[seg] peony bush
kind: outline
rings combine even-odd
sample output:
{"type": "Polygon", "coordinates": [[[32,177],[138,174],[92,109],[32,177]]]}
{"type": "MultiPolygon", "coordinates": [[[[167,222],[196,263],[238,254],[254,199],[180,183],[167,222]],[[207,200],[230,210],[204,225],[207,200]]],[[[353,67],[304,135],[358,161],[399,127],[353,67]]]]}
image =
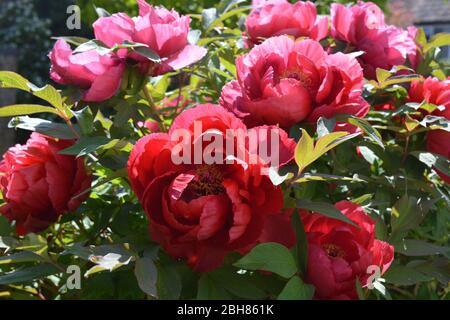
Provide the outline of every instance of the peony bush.
{"type": "Polygon", "coordinates": [[[94,39],[57,36],[49,57],[51,84],[39,88],[17,73],[0,71],[0,88],[23,90],[40,103],[0,107],[0,117],[12,117],[9,128],[31,131],[28,142],[9,148],[0,161],[0,295],[12,299],[292,299],[447,299],[449,291],[450,159],[450,79],[447,65],[437,59],[440,47],[450,45],[450,34],[438,34],[427,40],[423,30],[412,27],[402,29],[387,23],[383,12],[375,3],[359,1],[350,5],[337,4],[318,8],[312,2],[276,0],[246,2],[225,0],[197,15],[183,15],[173,10],[137,0],[139,15],[132,17],[122,12],[112,14],[97,8],[100,16],[93,24],[94,39]]]}

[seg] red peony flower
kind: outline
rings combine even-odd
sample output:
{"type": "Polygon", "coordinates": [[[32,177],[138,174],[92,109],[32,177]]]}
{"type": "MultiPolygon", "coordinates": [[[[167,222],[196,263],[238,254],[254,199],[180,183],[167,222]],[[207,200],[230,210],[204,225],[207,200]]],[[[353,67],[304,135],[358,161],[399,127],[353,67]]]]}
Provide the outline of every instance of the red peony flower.
{"type": "Polygon", "coordinates": [[[363,117],[369,112],[369,105],[361,96],[363,84],[363,77],[362,70],[356,59],[349,55],[340,53],[328,55],[317,41],[307,40],[296,42],[287,36],[282,36],[268,39],[262,44],[252,49],[249,54],[238,58],[236,62],[237,70],[237,81],[232,81],[223,88],[220,103],[239,117],[250,127],[265,124],[278,124],[284,128],[288,128],[297,123],[304,121],[315,123],[320,117],[331,117],[337,114],[352,114],[359,117],[363,117]]]}
{"type": "MultiPolygon", "coordinates": [[[[186,16],[181,16],[174,10],[170,11],[162,7],[153,7],[144,0],[137,0],[139,7],[139,17],[129,18],[125,13],[121,13],[106,17],[99,18],[94,24],[94,30],[96,38],[111,47],[117,44],[121,44],[125,41],[130,41],[146,45],[160,56],[162,61],[161,64],[155,64],[143,56],[133,53],[128,56],[141,63],[141,68],[151,75],[160,75],[174,70],[178,70],[194,63],[203,58],[206,54],[206,49],[198,46],[188,44],[188,35],[190,28],[190,17],[186,16]]],[[[127,55],[125,50],[119,50],[118,54],[123,57],[127,55]]]]}
{"type": "Polygon", "coordinates": [[[254,5],[254,9],[250,13],[246,21],[246,27],[249,46],[252,46],[261,43],[266,39],[274,36],[285,35],[290,35],[294,37],[309,37],[315,40],[320,40],[326,37],[328,33],[328,21],[327,17],[317,19],[317,11],[315,5],[309,1],[305,2],[301,1],[292,4],[285,0],[271,0],[260,3],[260,5],[254,5]]]}
{"type": "MultiPolygon", "coordinates": [[[[436,130],[430,131],[427,135],[427,151],[438,154],[450,160],[450,132],[443,130],[436,130]]],[[[439,170],[435,170],[439,175],[446,183],[450,184],[450,176],[448,176],[439,170]]]]}
{"type": "Polygon", "coordinates": [[[59,151],[71,146],[74,141],[62,140],[57,140],[34,132],[24,146],[18,145],[11,148],[3,155],[3,159],[0,163],[0,187],[5,203],[0,208],[0,213],[12,221],[16,221],[17,234],[22,235],[32,232],[40,232],[57,220],[59,216],[68,211],[74,211],[87,198],[88,194],[76,198],[76,196],[91,187],[91,176],[87,172],[82,158],[75,158],[74,156],[60,155],[59,151]]]}
{"type": "Polygon", "coordinates": [[[408,94],[408,101],[413,102],[420,103],[425,102],[433,104],[439,106],[439,107],[432,112],[433,115],[438,116],[444,117],[450,120],[450,79],[441,82],[438,78],[429,77],[423,81],[412,81],[408,94]]]}
{"type": "Polygon", "coordinates": [[[100,102],[109,99],[116,94],[120,86],[121,81],[125,66],[121,60],[110,54],[101,55],[95,50],[91,50],[75,54],[72,51],[69,45],[63,40],[58,40],[55,44],[53,49],[48,55],[52,64],[50,73],[51,79],[60,84],[65,85],[72,85],[85,90],[82,100],[89,102],[100,102]]]}
{"type": "Polygon", "coordinates": [[[334,206],[355,223],[358,227],[315,213],[303,212],[301,215],[307,236],[308,242],[308,260],[306,281],[314,285],[316,289],[315,298],[320,299],[357,299],[355,283],[357,278],[364,287],[368,278],[372,273],[367,273],[367,268],[372,265],[379,266],[382,275],[388,269],[394,257],[394,248],[390,244],[375,239],[375,221],[368,216],[360,206],[348,201],[341,201],[334,206]]]}
{"type": "Polygon", "coordinates": [[[348,46],[356,51],[362,51],[365,53],[358,59],[363,67],[365,76],[369,78],[375,78],[376,67],[390,70],[393,66],[404,65],[408,56],[413,63],[417,63],[417,59],[416,55],[417,51],[413,31],[409,32],[400,28],[386,24],[383,12],[378,6],[370,2],[365,3],[360,0],[356,5],[349,7],[339,4],[332,4],[331,9],[331,17],[332,21],[331,32],[333,38],[347,43],[348,46]]]}
{"type": "MultiPolygon", "coordinates": [[[[439,107],[430,114],[436,116],[443,117],[450,120],[450,79],[442,81],[436,78],[430,77],[422,81],[413,81],[410,88],[408,101],[413,102],[420,103],[424,102],[433,104],[439,107]]],[[[450,133],[444,130],[436,130],[434,131],[430,131],[427,135],[427,151],[438,154],[450,159],[450,133]]],[[[450,177],[438,170],[436,170],[441,177],[445,182],[450,183],[450,177]]],[[[425,115],[426,111],[419,109],[425,115]]]]}
{"type": "MultiPolygon", "coordinates": [[[[226,253],[234,251],[245,251],[256,244],[265,227],[264,222],[266,216],[279,214],[283,204],[283,196],[281,188],[274,186],[263,169],[267,167],[258,156],[254,162],[249,160],[255,149],[245,142],[237,143],[230,150],[226,149],[227,143],[213,153],[220,160],[208,164],[201,156],[212,146],[200,138],[212,135],[227,142],[234,141],[227,131],[247,133],[247,128],[239,119],[219,106],[210,105],[201,105],[183,112],[175,120],[168,134],[162,133],[148,135],[137,142],[131,154],[128,164],[129,177],[132,187],[149,218],[151,236],[173,257],[186,258],[195,271],[209,271],[220,266],[226,253]],[[174,154],[181,154],[186,161],[179,163],[173,159],[174,154]],[[181,132],[185,135],[181,142],[176,135],[181,132]],[[183,152],[177,149],[182,141],[183,152]],[[235,157],[236,152],[240,153],[245,157],[235,157]]],[[[292,159],[295,142],[287,137],[285,132],[273,127],[279,134],[279,148],[280,165],[292,159]]],[[[268,139],[268,135],[262,131],[267,128],[253,128],[253,132],[261,132],[260,141],[268,139]]]]}

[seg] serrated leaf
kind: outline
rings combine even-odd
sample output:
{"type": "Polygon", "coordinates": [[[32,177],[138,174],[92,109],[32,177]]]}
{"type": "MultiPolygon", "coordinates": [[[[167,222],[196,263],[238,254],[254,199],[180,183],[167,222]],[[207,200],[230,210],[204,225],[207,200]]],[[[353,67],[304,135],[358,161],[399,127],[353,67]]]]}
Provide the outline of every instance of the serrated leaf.
{"type": "Polygon", "coordinates": [[[262,270],[275,273],[285,278],[290,278],[298,271],[295,261],[290,251],[282,245],[277,243],[264,243],[256,246],[246,255],[234,264],[236,267],[248,270],[262,270]]]}

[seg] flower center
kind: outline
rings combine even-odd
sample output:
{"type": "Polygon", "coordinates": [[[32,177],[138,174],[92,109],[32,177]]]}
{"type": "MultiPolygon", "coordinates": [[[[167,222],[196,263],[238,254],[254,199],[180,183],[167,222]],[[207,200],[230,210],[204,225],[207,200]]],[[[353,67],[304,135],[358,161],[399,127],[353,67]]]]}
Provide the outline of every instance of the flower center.
{"type": "Polygon", "coordinates": [[[192,196],[195,198],[202,196],[224,194],[225,190],[222,185],[223,174],[218,166],[212,165],[204,165],[196,168],[196,177],[189,185],[189,190],[192,196]]]}
{"type": "Polygon", "coordinates": [[[323,248],[326,252],[328,256],[333,257],[339,257],[341,258],[345,256],[345,252],[338,246],[334,244],[326,244],[322,245],[323,248]]]}
{"type": "Polygon", "coordinates": [[[284,79],[294,79],[298,81],[306,88],[310,88],[312,85],[312,81],[310,77],[299,68],[294,68],[292,69],[287,70],[282,74],[281,78],[284,79]]]}

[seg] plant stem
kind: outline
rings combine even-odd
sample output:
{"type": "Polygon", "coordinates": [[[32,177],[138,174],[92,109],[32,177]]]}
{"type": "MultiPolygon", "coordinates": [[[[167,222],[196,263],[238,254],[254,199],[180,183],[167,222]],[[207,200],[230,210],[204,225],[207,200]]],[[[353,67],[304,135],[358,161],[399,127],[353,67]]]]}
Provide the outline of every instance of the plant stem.
{"type": "Polygon", "coordinates": [[[163,120],[159,114],[159,113],[156,108],[156,106],[152,97],[148,90],[147,86],[145,85],[144,85],[142,90],[144,94],[144,95],[148,102],[152,113],[158,121],[159,126],[162,131],[166,133],[167,129],[165,125],[163,120]]]}

